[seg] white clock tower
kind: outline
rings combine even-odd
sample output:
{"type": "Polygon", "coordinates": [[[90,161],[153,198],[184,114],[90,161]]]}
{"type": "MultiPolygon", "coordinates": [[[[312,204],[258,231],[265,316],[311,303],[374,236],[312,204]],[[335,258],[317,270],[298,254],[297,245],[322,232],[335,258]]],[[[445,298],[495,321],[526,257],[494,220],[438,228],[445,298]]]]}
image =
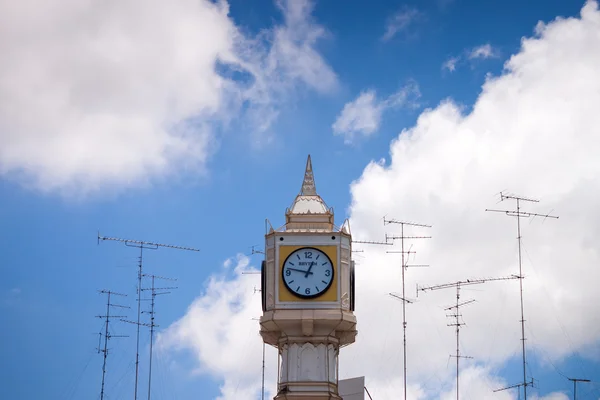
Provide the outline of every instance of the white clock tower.
{"type": "Polygon", "coordinates": [[[310,155],[307,161],[302,188],[290,208],[286,210],[286,224],[278,229],[270,228],[265,237],[265,259],[262,266],[262,278],[263,314],[260,319],[260,332],[264,342],[278,348],[279,358],[278,390],[275,400],[318,400],[341,399],[338,393],[338,356],[340,348],[354,342],[357,334],[354,310],[354,266],[351,260],[351,235],[347,220],[339,229],[334,224],[334,213],[317,193],[312,168],[310,155]]]}

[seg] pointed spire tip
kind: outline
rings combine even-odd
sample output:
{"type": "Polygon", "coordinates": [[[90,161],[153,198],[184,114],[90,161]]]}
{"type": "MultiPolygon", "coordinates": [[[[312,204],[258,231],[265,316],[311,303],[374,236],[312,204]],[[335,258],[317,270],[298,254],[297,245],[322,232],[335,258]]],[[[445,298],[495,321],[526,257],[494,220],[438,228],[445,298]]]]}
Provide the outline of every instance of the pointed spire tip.
{"type": "Polygon", "coordinates": [[[313,195],[317,195],[312,166],[311,157],[309,153],[307,160],[305,171],[304,178],[301,190],[300,195],[304,195],[308,196],[313,195]]]}

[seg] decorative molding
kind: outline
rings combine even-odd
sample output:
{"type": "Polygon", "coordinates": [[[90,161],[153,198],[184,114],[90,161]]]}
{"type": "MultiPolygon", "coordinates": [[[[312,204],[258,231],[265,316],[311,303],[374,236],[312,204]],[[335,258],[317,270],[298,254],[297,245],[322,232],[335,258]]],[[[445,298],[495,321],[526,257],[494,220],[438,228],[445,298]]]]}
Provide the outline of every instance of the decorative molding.
{"type": "Polygon", "coordinates": [[[280,372],[281,370],[280,383],[305,382],[337,383],[338,357],[338,346],[333,344],[314,344],[309,342],[307,343],[293,343],[280,345],[281,365],[280,372]]]}

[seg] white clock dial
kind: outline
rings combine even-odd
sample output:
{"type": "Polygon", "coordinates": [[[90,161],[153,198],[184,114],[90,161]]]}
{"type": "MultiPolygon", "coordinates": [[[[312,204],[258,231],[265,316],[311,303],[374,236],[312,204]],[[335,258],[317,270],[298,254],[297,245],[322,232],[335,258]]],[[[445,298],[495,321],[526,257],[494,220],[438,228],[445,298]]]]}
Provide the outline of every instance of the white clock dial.
{"type": "Polygon", "coordinates": [[[282,277],[284,284],[288,290],[297,296],[303,298],[312,298],[317,297],[324,293],[332,284],[334,277],[334,269],[331,259],[322,251],[315,248],[305,247],[294,251],[288,256],[284,262],[282,272],[282,277]]]}

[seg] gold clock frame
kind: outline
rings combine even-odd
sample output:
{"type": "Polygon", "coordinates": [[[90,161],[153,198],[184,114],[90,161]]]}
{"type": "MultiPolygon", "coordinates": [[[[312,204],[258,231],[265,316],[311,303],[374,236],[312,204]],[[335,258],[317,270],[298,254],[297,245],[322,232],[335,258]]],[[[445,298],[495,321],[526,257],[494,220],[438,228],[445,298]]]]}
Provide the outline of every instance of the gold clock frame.
{"type": "Polygon", "coordinates": [[[339,272],[338,265],[338,245],[326,245],[304,244],[301,245],[282,245],[278,247],[278,267],[277,271],[278,287],[278,296],[280,302],[313,303],[316,302],[334,302],[338,301],[339,272]],[[329,288],[319,296],[307,299],[300,298],[288,291],[284,283],[282,277],[284,263],[288,256],[295,251],[307,247],[311,247],[319,250],[326,254],[330,259],[333,265],[334,279],[329,288]]]}

